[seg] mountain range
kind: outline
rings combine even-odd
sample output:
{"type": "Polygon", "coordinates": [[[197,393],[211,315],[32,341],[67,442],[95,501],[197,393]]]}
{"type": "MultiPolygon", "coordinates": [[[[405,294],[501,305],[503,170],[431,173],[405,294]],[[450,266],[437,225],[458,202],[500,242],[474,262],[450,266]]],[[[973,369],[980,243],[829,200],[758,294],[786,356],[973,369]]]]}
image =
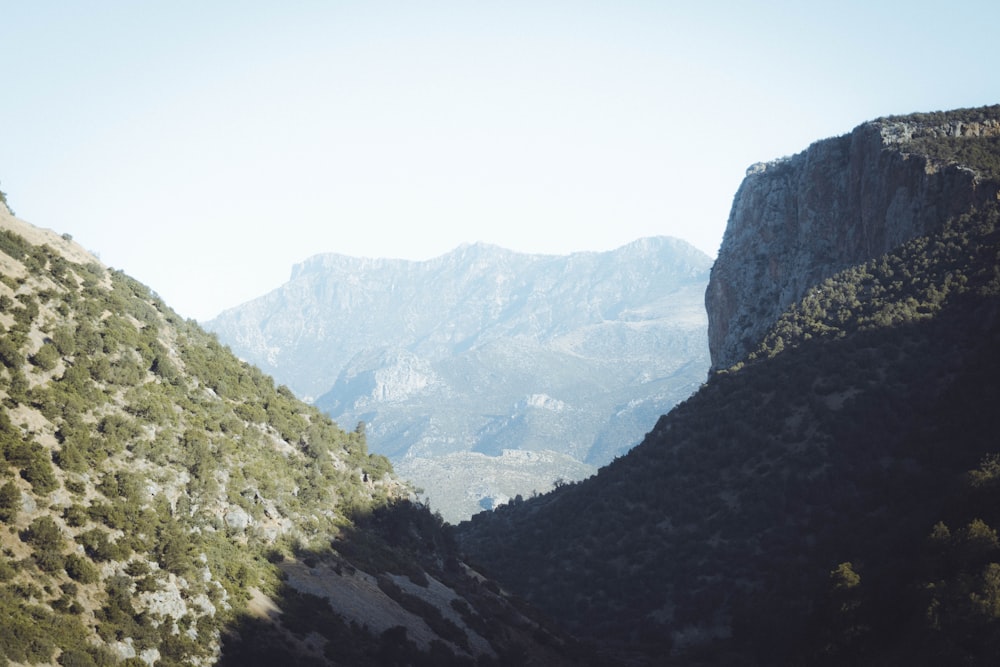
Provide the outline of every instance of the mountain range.
{"type": "MultiPolygon", "coordinates": [[[[785,159],[752,167],[734,200],[728,228],[706,292],[712,372],[691,396],[657,419],[642,442],[582,481],[560,483],[549,493],[515,499],[454,526],[445,523],[394,473],[387,457],[369,452],[364,425],[347,431],[166,305],[151,289],[99,262],[65,235],[38,228],[12,216],[0,192],[0,525],[0,663],[73,665],[888,665],[995,665],[1000,657],[1000,183],[1000,106],[876,119],[785,159]]],[[[553,396],[528,399],[544,407],[553,396]]]]}
{"type": "Polygon", "coordinates": [[[703,296],[712,260],[683,241],[661,237],[642,239],[613,251],[553,256],[523,254],[484,244],[468,245],[427,262],[354,258],[332,254],[318,255],[294,267],[288,283],[266,295],[225,312],[205,325],[243,358],[253,362],[304,397],[317,396],[314,404],[342,425],[364,424],[371,449],[390,457],[397,471],[423,489],[431,505],[452,523],[520,496],[548,490],[557,482],[583,479],[639,442],[656,418],[692,392],[704,379],[709,365],[703,296]]]}
{"type": "Polygon", "coordinates": [[[706,297],[714,372],[702,388],[663,418],[640,445],[587,480],[477,516],[457,527],[458,542],[471,560],[579,635],[593,637],[638,664],[802,665],[992,665],[1000,658],[1000,412],[1000,110],[999,106],[880,119],[863,124],[847,135],[819,141],[793,157],[751,167],[736,197],[706,297]]]}

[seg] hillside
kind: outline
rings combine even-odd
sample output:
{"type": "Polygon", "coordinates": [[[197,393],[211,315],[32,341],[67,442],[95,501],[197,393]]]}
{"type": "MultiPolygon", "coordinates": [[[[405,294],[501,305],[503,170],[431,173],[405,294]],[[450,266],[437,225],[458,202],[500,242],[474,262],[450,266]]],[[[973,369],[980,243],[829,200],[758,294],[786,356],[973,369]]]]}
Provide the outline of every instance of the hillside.
{"type": "Polygon", "coordinates": [[[639,240],[614,251],[553,256],[523,254],[484,244],[470,245],[425,262],[318,255],[296,266],[287,285],[223,314],[206,325],[243,358],[257,364],[303,396],[316,396],[315,405],[343,425],[364,422],[371,449],[389,457],[399,472],[425,491],[432,506],[452,523],[517,496],[550,489],[556,481],[582,479],[641,440],[654,420],[701,384],[708,366],[703,299],[711,259],[682,241],[662,237],[639,240]],[[517,477],[497,476],[496,470],[517,468],[517,477]],[[521,466],[530,452],[532,465],[521,466]]]}
{"type": "MultiPolygon", "coordinates": [[[[456,529],[464,553],[503,583],[562,620],[569,630],[599,639],[640,663],[661,664],[668,653],[674,664],[927,664],[993,665],[1000,654],[1000,493],[997,434],[1000,424],[1000,203],[997,199],[1000,147],[989,133],[960,131],[970,121],[996,128],[1000,107],[877,120],[848,136],[879,134],[879,128],[897,128],[872,159],[894,167],[857,186],[878,202],[891,195],[894,210],[921,210],[918,227],[907,227],[897,243],[876,246],[876,255],[837,259],[850,264],[812,274],[795,267],[828,239],[848,233],[859,219],[829,213],[850,209],[835,189],[827,190],[824,237],[798,236],[802,246],[779,252],[781,229],[793,235],[807,222],[787,214],[796,208],[808,218],[810,189],[785,189],[788,167],[808,163],[831,183],[848,182],[854,163],[822,154],[851,140],[833,139],[780,166],[750,172],[734,204],[730,225],[719,259],[739,289],[717,291],[739,298],[710,309],[710,330],[728,332],[713,344],[713,362],[720,368],[697,393],[660,420],[644,442],[588,480],[475,517],[456,529]],[[939,190],[928,200],[926,190],[904,188],[887,194],[878,188],[904,181],[915,163],[925,174],[960,174],[968,188],[939,190]],[[765,206],[777,190],[790,198],[789,206],[765,206]]],[[[873,234],[891,235],[878,226],[892,219],[883,209],[859,207],[873,234]]]]}
{"type": "Polygon", "coordinates": [[[578,644],[547,628],[535,613],[505,596],[496,585],[469,569],[460,559],[440,519],[412,500],[412,490],[395,477],[386,457],[369,454],[363,432],[346,432],[259,370],[239,360],[194,322],[182,320],[148,288],[100,263],[70,239],[20,221],[0,201],[0,525],[0,663],[82,665],[205,665],[580,664],[578,644]]]}

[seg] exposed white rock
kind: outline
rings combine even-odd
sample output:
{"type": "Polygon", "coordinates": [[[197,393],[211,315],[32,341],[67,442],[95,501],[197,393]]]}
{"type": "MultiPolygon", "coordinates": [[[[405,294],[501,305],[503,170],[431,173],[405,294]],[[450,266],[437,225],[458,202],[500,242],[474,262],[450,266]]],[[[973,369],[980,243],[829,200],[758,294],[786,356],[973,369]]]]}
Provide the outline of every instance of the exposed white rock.
{"type": "Polygon", "coordinates": [[[516,407],[526,407],[537,408],[555,411],[564,411],[567,407],[566,403],[560,400],[554,398],[543,393],[529,395],[523,402],[516,407]]]}
{"type": "Polygon", "coordinates": [[[21,490],[21,510],[26,513],[30,514],[36,511],[37,507],[33,494],[27,491],[21,490]]]}
{"type": "Polygon", "coordinates": [[[188,611],[188,607],[182,595],[176,578],[171,576],[162,589],[139,593],[139,599],[150,614],[166,617],[176,620],[184,616],[188,611]]]}
{"type": "Polygon", "coordinates": [[[237,506],[232,506],[224,512],[224,522],[230,528],[237,530],[244,530],[253,524],[253,518],[248,512],[237,506]]]}
{"type": "Polygon", "coordinates": [[[120,659],[125,660],[136,657],[136,652],[133,645],[133,640],[131,637],[127,637],[123,640],[110,643],[109,647],[120,659]]]}
{"type": "Polygon", "coordinates": [[[152,667],[154,665],[160,660],[161,655],[158,649],[154,648],[150,648],[141,652],[138,657],[144,662],[152,667]]]}

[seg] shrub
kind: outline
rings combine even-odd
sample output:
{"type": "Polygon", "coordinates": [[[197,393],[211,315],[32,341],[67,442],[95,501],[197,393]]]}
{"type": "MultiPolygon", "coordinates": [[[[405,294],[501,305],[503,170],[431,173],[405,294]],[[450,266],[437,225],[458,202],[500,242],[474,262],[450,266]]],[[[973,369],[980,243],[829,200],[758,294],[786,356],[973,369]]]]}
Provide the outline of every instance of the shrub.
{"type": "Polygon", "coordinates": [[[62,652],[58,659],[58,664],[64,667],[97,667],[97,664],[91,655],[85,651],[80,649],[71,648],[62,652]]]}
{"type": "Polygon", "coordinates": [[[111,541],[107,532],[98,528],[94,528],[77,536],[76,541],[83,546],[88,556],[99,562],[120,560],[127,556],[126,549],[115,542],[111,541]]]}
{"type": "Polygon", "coordinates": [[[54,572],[62,568],[65,562],[61,553],[64,543],[62,532],[52,518],[47,516],[43,516],[34,520],[21,534],[21,539],[32,546],[34,553],[34,560],[43,571],[54,572]]]}
{"type": "Polygon", "coordinates": [[[55,329],[52,334],[52,343],[60,354],[65,355],[73,355],[76,351],[76,342],[73,330],[67,326],[60,326],[55,329]]]}
{"type": "Polygon", "coordinates": [[[4,581],[8,581],[16,575],[17,571],[15,567],[7,558],[0,554],[0,582],[4,581]]]}
{"type": "Polygon", "coordinates": [[[44,343],[39,349],[31,358],[31,363],[43,371],[48,371],[54,369],[60,359],[60,355],[55,345],[51,343],[44,343]]]}
{"type": "Polygon", "coordinates": [[[21,507],[21,492],[13,482],[9,481],[0,488],[0,521],[10,523],[14,521],[21,507]]]}
{"type": "Polygon", "coordinates": [[[65,557],[64,569],[69,576],[76,581],[82,584],[88,584],[96,582],[99,577],[98,570],[90,560],[76,553],[72,553],[65,557]]]}
{"type": "Polygon", "coordinates": [[[21,472],[21,476],[31,484],[34,492],[43,495],[55,490],[59,486],[53,471],[48,452],[39,448],[33,451],[30,459],[21,472]]]}

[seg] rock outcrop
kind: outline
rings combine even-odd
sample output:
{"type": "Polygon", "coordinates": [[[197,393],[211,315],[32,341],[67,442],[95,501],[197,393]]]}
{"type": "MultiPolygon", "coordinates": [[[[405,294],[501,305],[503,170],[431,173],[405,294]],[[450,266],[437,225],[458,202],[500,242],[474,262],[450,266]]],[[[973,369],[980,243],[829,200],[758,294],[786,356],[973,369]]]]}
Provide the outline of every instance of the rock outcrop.
{"type": "Polygon", "coordinates": [[[996,184],[984,182],[976,171],[957,161],[941,159],[923,151],[926,139],[1000,136],[1000,105],[957,116],[952,113],[883,118],[862,124],[846,135],[819,141],[795,156],[751,166],[735,197],[724,238],[706,290],[709,344],[713,370],[724,369],[744,359],[782,312],[816,284],[847,267],[884,254],[908,240],[938,228],[948,218],[997,198],[996,184]]]}

